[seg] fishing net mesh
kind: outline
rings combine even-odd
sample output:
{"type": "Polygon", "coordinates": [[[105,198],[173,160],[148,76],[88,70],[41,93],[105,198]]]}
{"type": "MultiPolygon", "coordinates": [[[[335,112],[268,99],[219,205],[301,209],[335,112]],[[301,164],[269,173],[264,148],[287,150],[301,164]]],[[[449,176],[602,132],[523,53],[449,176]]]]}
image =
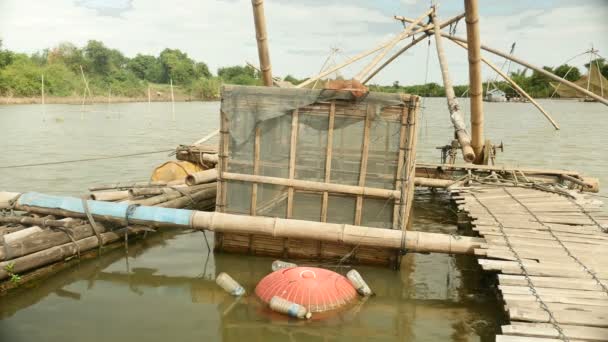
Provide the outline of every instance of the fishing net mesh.
{"type": "MultiPolygon", "coordinates": [[[[253,175],[387,189],[396,189],[402,117],[407,116],[413,103],[417,98],[399,94],[369,93],[361,97],[348,91],[236,86],[225,86],[222,92],[221,112],[227,120],[228,129],[221,139],[228,139],[226,172],[253,175]],[[367,162],[364,157],[364,137],[368,135],[367,162]],[[332,107],[335,114],[330,128],[330,114],[332,107]],[[332,136],[330,150],[327,145],[330,131],[332,136]],[[331,162],[327,163],[329,149],[331,154],[331,162]],[[256,161],[256,144],[259,148],[256,161]],[[361,170],[366,171],[362,177],[361,170]],[[295,146],[292,150],[292,140],[295,146]]],[[[220,186],[225,188],[225,202],[221,211],[232,213],[287,218],[288,187],[270,184],[256,183],[255,209],[251,209],[253,183],[224,179],[220,186]]],[[[360,224],[377,227],[392,228],[394,219],[393,200],[381,198],[363,197],[361,220],[360,224]]],[[[323,192],[295,189],[293,196],[293,208],[290,218],[314,221],[321,221],[322,214],[323,192]]],[[[329,192],[327,203],[326,222],[355,224],[356,196],[329,192]]],[[[404,154],[404,159],[415,157],[412,152],[404,154]]]]}

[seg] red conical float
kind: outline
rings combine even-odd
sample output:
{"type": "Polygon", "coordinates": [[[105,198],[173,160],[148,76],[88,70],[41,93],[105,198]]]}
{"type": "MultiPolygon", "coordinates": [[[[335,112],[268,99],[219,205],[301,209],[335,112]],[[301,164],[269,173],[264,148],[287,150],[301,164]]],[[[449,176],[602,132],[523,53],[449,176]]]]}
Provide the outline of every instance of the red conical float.
{"type": "Polygon", "coordinates": [[[261,280],[256,287],[255,292],[258,297],[267,304],[273,296],[278,296],[287,300],[304,306],[311,312],[321,312],[335,309],[347,304],[357,296],[356,290],[345,277],[335,272],[321,268],[309,267],[293,267],[295,268],[280,269],[268,275],[261,280]]]}

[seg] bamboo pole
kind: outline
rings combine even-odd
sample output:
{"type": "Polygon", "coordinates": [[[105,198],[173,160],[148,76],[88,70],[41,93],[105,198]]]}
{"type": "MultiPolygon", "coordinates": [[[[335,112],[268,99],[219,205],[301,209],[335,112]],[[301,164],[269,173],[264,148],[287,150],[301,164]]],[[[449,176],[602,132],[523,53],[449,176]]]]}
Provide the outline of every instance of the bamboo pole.
{"type": "Polygon", "coordinates": [[[219,134],[220,129],[217,129],[215,130],[206,136],[202,138],[191,144],[192,145],[198,145],[203,143],[209,140],[219,134]]]}
{"type": "Polygon", "coordinates": [[[174,121],[176,120],[175,115],[175,107],[174,94],[172,78],[170,78],[170,89],[171,95],[172,113],[172,121],[174,121]]]}
{"type": "Polygon", "coordinates": [[[130,195],[128,190],[122,190],[120,191],[106,191],[94,192],[89,195],[90,198],[94,200],[105,201],[114,201],[123,200],[129,197],[129,195],[130,195]]]}
{"type": "Polygon", "coordinates": [[[101,185],[89,187],[89,191],[97,191],[102,190],[119,189],[138,188],[161,187],[166,187],[168,182],[162,181],[152,181],[150,182],[130,182],[110,184],[105,185],[101,185]]]}
{"type": "MultiPolygon", "coordinates": [[[[398,57],[411,48],[428,37],[428,33],[422,36],[415,39],[407,45],[399,50],[393,55],[389,58],[379,67],[366,77],[366,79],[361,83],[365,84],[389,64],[393,61],[398,57]]],[[[440,28],[442,28],[456,22],[465,16],[463,12],[462,14],[455,16],[450,19],[445,21],[440,24],[440,28]]],[[[425,29],[422,31],[427,32],[435,27],[432,23],[428,25],[423,27],[425,29]]],[[[397,20],[401,20],[402,17],[398,16],[393,17],[397,20]]]]}
{"type": "MultiPolygon", "coordinates": [[[[338,65],[328,69],[316,75],[311,77],[307,80],[295,86],[297,88],[302,88],[316,81],[321,78],[331,74],[353,63],[374,53],[387,47],[391,42],[384,42],[373,48],[369,50],[363,52],[357,55],[338,65]]],[[[407,36],[402,37],[401,41],[402,40],[407,38],[412,35],[425,31],[425,29],[419,29],[419,30],[412,32],[407,36]]]]}
{"type": "MultiPolygon", "coordinates": [[[[370,246],[380,248],[407,250],[411,252],[430,253],[430,252],[473,255],[475,248],[479,248],[485,239],[445,234],[410,231],[406,232],[399,230],[300,220],[229,214],[224,213],[148,207],[137,207],[132,210],[128,223],[132,224],[161,227],[189,228],[224,233],[247,234],[258,234],[277,238],[308,239],[359,246],[370,246]]],[[[83,207],[74,204],[81,203],[81,199],[68,197],[37,194],[24,194],[17,202],[17,209],[39,213],[75,217],[84,217],[83,207]],[[46,205],[37,204],[40,200],[46,205]]],[[[96,201],[89,201],[92,216],[99,221],[126,224],[127,207],[123,204],[119,204],[103,202],[103,207],[111,210],[102,209],[96,201]]],[[[6,263],[0,263],[0,280],[5,278],[9,275],[5,270],[6,263]]],[[[71,244],[59,246],[70,248],[72,255],[76,253],[76,248],[71,244]]],[[[83,240],[92,239],[93,247],[97,242],[96,236],[78,241],[79,245],[83,240]]],[[[22,272],[21,265],[15,265],[14,272],[22,272]]],[[[61,253],[61,258],[65,257],[65,253],[61,253]]],[[[93,248],[88,246],[82,250],[93,248]]]]}
{"type": "MultiPolygon", "coordinates": [[[[0,262],[0,280],[8,278],[10,273],[7,270],[7,266],[11,265],[11,272],[16,273],[22,273],[46,265],[53,263],[92,249],[98,247],[100,242],[96,236],[92,236],[76,241],[76,243],[71,242],[50,248],[7,261],[0,262]]],[[[143,232],[148,228],[138,227],[130,227],[111,232],[107,232],[100,234],[101,238],[101,245],[105,245],[123,238],[124,234],[133,235],[143,232]]]]}
{"type": "Polygon", "coordinates": [[[271,65],[268,46],[268,36],[267,34],[263,0],[252,0],[253,13],[255,26],[256,36],[260,66],[263,81],[265,86],[272,86],[273,84],[271,65]]]}
{"type": "MultiPolygon", "coordinates": [[[[335,100],[332,100],[330,105],[328,121],[328,125],[327,138],[325,167],[324,182],[326,183],[330,183],[331,177],[331,170],[333,145],[333,141],[335,118],[336,105],[335,100]]],[[[328,204],[329,195],[327,191],[323,192],[320,218],[321,222],[327,222],[328,204]]]]}
{"type": "Polygon", "coordinates": [[[469,77],[469,94],[471,106],[471,146],[476,156],[475,163],[479,164],[483,163],[484,129],[483,98],[483,91],[480,60],[481,59],[480,44],[479,19],[478,8],[478,0],[464,0],[466,28],[468,45],[469,77]]]}
{"type": "Polygon", "coordinates": [[[194,173],[187,176],[185,182],[187,185],[192,186],[205,183],[214,182],[217,180],[217,176],[218,174],[216,169],[210,169],[194,173]]]}
{"type": "Polygon", "coordinates": [[[46,227],[53,227],[72,228],[82,223],[78,220],[67,219],[63,220],[58,220],[26,216],[0,216],[0,223],[22,224],[25,225],[34,225],[46,227]]]}
{"type": "MultiPolygon", "coordinates": [[[[603,104],[608,105],[608,99],[605,99],[600,96],[581,87],[574,83],[560,77],[544,69],[528,63],[512,55],[482,44],[481,43],[480,48],[494,54],[512,61],[525,67],[536,71],[554,80],[572,88],[586,95],[595,99],[603,104]]],[[[451,35],[441,32],[441,36],[453,40],[467,44],[467,39],[459,36],[451,35]]],[[[412,22],[415,20],[401,16],[400,19],[407,22],[412,22]]]]}
{"type": "Polygon", "coordinates": [[[378,53],[372,61],[357,74],[354,78],[356,80],[361,80],[370,72],[372,68],[376,66],[393,47],[400,41],[410,36],[413,29],[425,18],[431,14],[435,12],[435,7],[433,7],[427,11],[419,17],[412,23],[406,27],[404,31],[393,38],[389,42],[382,51],[378,53]]]}
{"type": "MultiPolygon", "coordinates": [[[[455,134],[461,146],[464,160],[468,162],[475,160],[475,153],[470,144],[471,142],[470,137],[466,129],[466,125],[457,100],[454,91],[450,77],[441,37],[440,30],[434,30],[434,34],[436,43],[436,47],[441,69],[447,100],[451,120],[455,130],[455,134]]],[[[439,27],[435,13],[434,11],[431,15],[432,21],[435,27],[439,27]]]]}
{"type": "MultiPolygon", "coordinates": [[[[559,125],[552,118],[537,101],[536,101],[524,90],[514,81],[507,75],[503,72],[498,67],[488,60],[481,55],[481,60],[488,66],[492,69],[504,79],[522,96],[529,100],[547,119],[553,126],[556,130],[560,129],[559,125]]],[[[465,49],[468,49],[467,45],[458,41],[452,40],[452,42],[460,46],[465,49]]]]}
{"type": "MultiPolygon", "coordinates": [[[[260,167],[260,160],[261,126],[259,122],[255,130],[254,145],[254,150],[253,173],[254,175],[258,175],[260,167]]],[[[251,198],[250,209],[250,215],[256,216],[257,204],[258,183],[253,183],[252,186],[251,198]]]]}
{"type": "MultiPolygon", "coordinates": [[[[359,175],[358,186],[364,187],[366,178],[368,161],[370,140],[370,134],[373,117],[374,117],[376,113],[374,105],[368,103],[367,106],[366,115],[364,123],[363,144],[361,153],[361,157],[359,175]]],[[[355,225],[361,225],[363,204],[363,196],[358,195],[356,199],[355,213],[354,222],[355,225]]]]}
{"type": "MultiPolygon", "coordinates": [[[[292,181],[295,177],[296,157],[298,136],[299,130],[299,113],[298,109],[294,110],[292,115],[290,147],[289,165],[288,172],[288,179],[292,181]]],[[[291,186],[289,186],[288,191],[286,214],[286,218],[291,218],[293,214],[293,206],[294,188],[291,186]]]]}
{"type": "Polygon", "coordinates": [[[278,185],[292,187],[296,189],[313,191],[338,193],[345,194],[367,196],[373,197],[398,199],[400,195],[400,191],[395,190],[374,188],[329,183],[325,183],[312,181],[307,181],[295,179],[288,179],[275,177],[261,176],[224,172],[222,175],[222,180],[230,180],[278,185]]]}

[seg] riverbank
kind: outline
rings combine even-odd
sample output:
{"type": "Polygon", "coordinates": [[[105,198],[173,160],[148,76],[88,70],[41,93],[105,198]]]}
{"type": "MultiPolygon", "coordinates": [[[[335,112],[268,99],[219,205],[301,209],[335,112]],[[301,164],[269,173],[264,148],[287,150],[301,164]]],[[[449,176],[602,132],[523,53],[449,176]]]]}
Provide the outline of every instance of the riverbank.
{"type": "MultiPolygon", "coordinates": [[[[133,97],[126,97],[122,96],[112,97],[97,96],[86,99],[86,104],[128,103],[145,102],[171,102],[171,96],[163,95],[152,95],[149,100],[147,96],[133,97]]],[[[39,97],[4,97],[0,96],[0,105],[7,105],[34,104],[42,104],[42,99],[39,97]]],[[[82,97],[74,96],[69,96],[65,97],[45,97],[44,104],[63,104],[82,105],[83,101],[82,97]]],[[[212,98],[206,99],[185,95],[174,95],[174,102],[209,101],[215,101],[220,100],[217,98],[212,98]]]]}

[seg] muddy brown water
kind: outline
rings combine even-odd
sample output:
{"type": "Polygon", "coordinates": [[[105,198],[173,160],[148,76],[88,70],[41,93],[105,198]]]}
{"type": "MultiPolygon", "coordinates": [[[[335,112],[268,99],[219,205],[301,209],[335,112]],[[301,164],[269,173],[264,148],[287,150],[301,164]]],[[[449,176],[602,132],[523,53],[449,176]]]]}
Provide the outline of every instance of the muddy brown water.
{"type": "MultiPolygon", "coordinates": [[[[178,341],[488,341],[492,341],[504,319],[501,304],[495,297],[489,279],[483,275],[472,257],[440,255],[407,255],[399,271],[375,267],[357,267],[377,295],[322,319],[306,322],[290,320],[269,312],[252,296],[236,300],[217,288],[213,277],[223,270],[240,281],[250,293],[261,278],[270,271],[271,258],[209,253],[203,232],[163,231],[130,245],[128,258],[123,248],[115,249],[35,284],[19,289],[0,299],[0,341],[178,341]]],[[[168,159],[165,152],[129,158],[18,168],[1,167],[170,149],[181,143],[193,142],[218,127],[218,103],[193,103],[176,103],[175,122],[172,118],[170,103],[135,103],[87,106],[84,116],[79,105],[34,105],[0,106],[0,124],[4,131],[0,137],[0,190],[45,192],[68,195],[82,194],[89,185],[108,182],[147,180],[153,167],[168,159]]],[[[486,134],[496,142],[505,142],[505,152],[499,154],[499,160],[510,165],[574,169],[599,178],[608,185],[607,119],[608,109],[600,104],[569,101],[540,101],[563,128],[557,133],[530,104],[486,103],[486,134]]],[[[434,147],[448,143],[451,130],[443,99],[425,99],[420,124],[418,161],[438,162],[440,153],[434,147]]],[[[455,216],[444,194],[417,192],[413,229],[433,232],[456,233],[455,216]]],[[[329,268],[345,273],[348,269],[342,265],[326,264],[329,268]]],[[[207,232],[207,239],[211,244],[213,237],[207,232]]],[[[608,194],[605,186],[600,196],[608,194]]]]}

